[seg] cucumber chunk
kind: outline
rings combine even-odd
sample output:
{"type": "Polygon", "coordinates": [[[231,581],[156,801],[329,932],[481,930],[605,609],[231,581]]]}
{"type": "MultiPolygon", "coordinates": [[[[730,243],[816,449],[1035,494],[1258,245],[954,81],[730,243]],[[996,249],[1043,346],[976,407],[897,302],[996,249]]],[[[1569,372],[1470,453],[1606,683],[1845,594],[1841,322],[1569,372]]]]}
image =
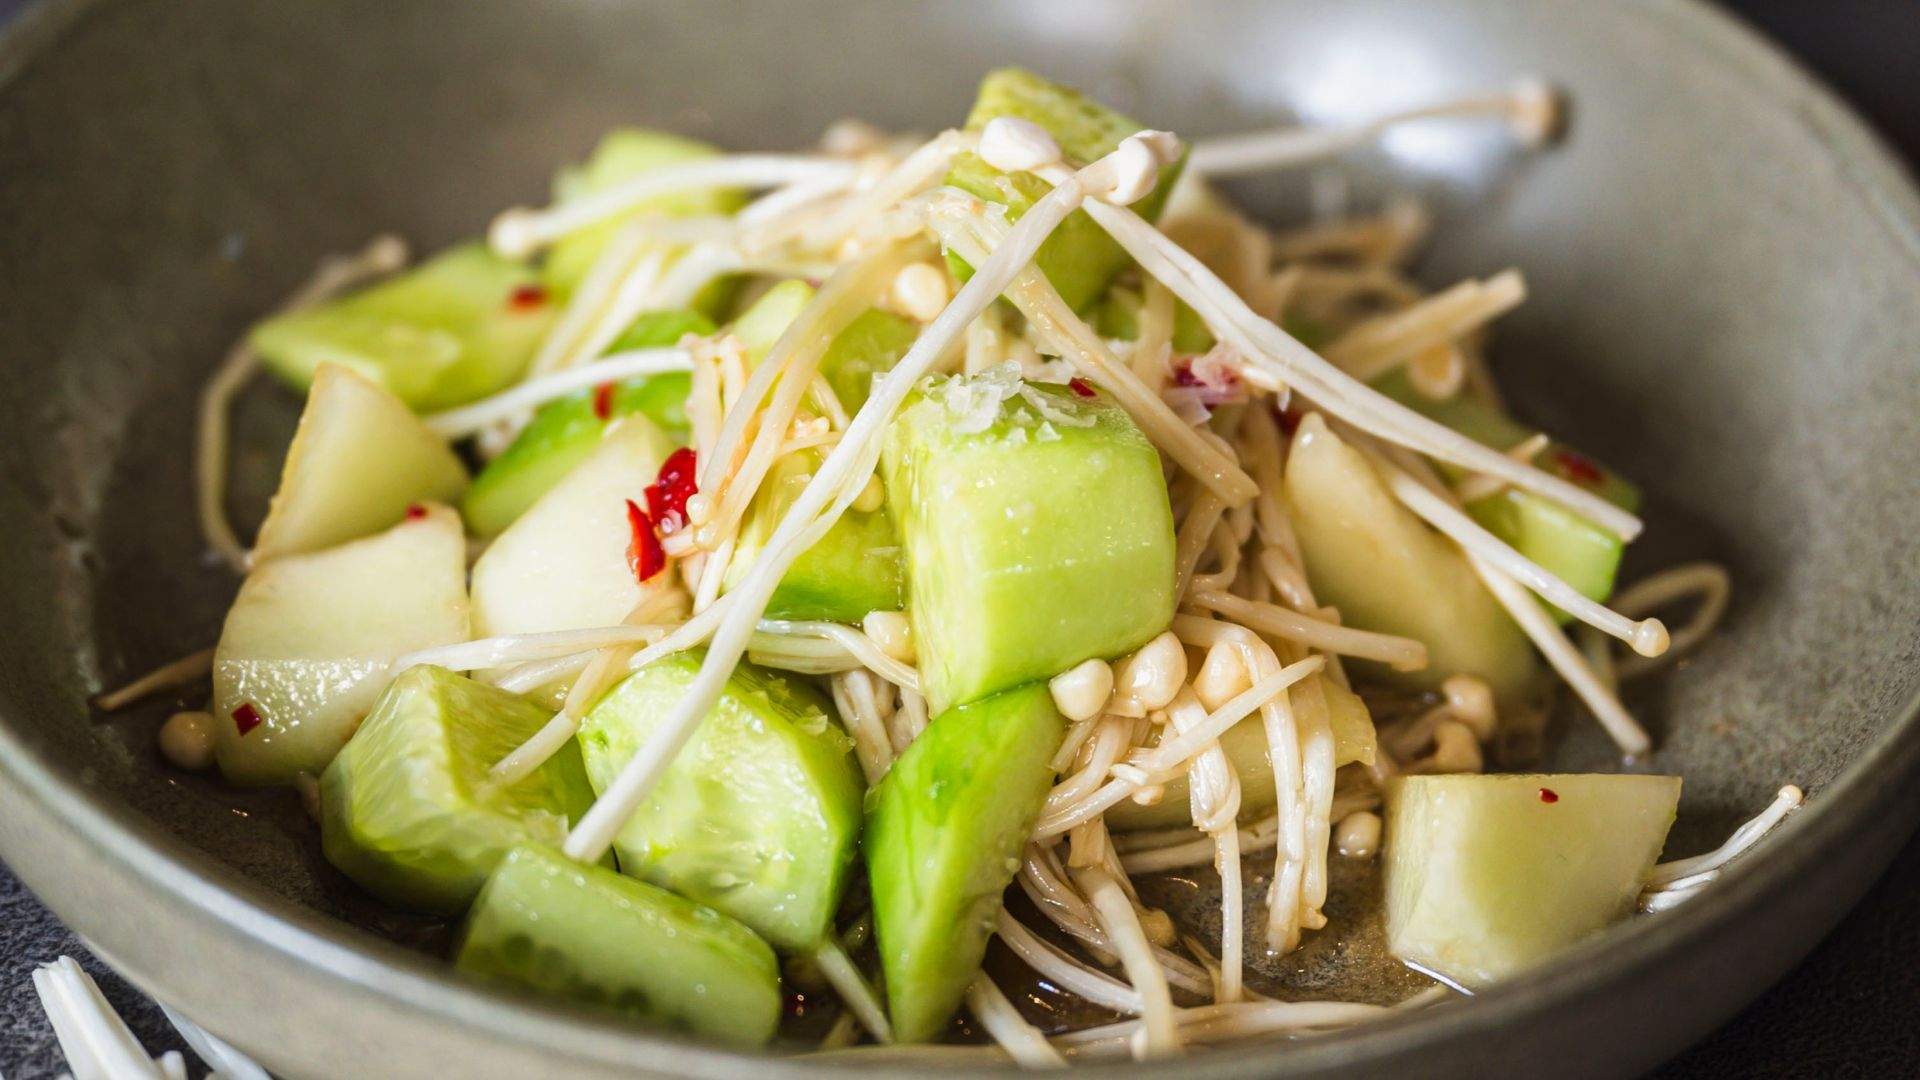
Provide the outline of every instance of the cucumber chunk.
{"type": "MultiPolygon", "coordinates": [[[[719,700],[614,843],[623,871],[675,891],[742,921],[777,947],[794,951],[810,950],[829,932],[856,849],[863,786],[852,753],[852,743],[818,693],[796,680],[741,663],[731,675],[719,700]]],[[[669,656],[626,678],[595,706],[583,721],[579,738],[589,778],[603,792],[691,685],[704,655],[697,651],[669,656]]]]}
{"type": "Polygon", "coordinates": [[[611,1011],[618,1016],[741,1045],[763,1045],[774,1035],[782,1010],[777,961],[771,949],[740,923],[694,902],[604,868],[578,865],[550,848],[528,845],[511,850],[488,878],[463,929],[455,959],[458,969],[484,980],[611,1011]]]}
{"type": "Polygon", "coordinates": [[[1048,678],[1091,657],[1113,658],[1136,648],[1167,628],[1174,609],[1174,533],[1159,454],[1123,410],[1101,395],[1086,399],[1068,388],[1025,383],[1009,363],[975,376],[932,380],[911,398],[890,427],[881,461],[888,501],[904,542],[911,618],[925,694],[935,712],[1032,680],[1048,678]]]}
{"type": "MultiPolygon", "coordinates": [[[[685,405],[690,389],[690,376],[682,372],[626,379],[615,384],[603,418],[597,408],[598,389],[585,391],[545,404],[509,446],[481,470],[460,505],[469,529],[482,538],[496,536],[591,453],[613,421],[635,412],[643,414],[676,443],[684,443],[689,433],[685,405]]],[[[712,322],[693,311],[663,311],[644,314],[609,351],[673,346],[686,334],[705,336],[716,332],[712,322]]]]}
{"type": "MultiPolygon", "coordinates": [[[[770,598],[766,611],[767,618],[858,623],[869,611],[898,611],[903,605],[903,573],[900,542],[893,521],[884,508],[865,513],[849,509],[815,544],[800,555],[788,569],[770,598]]],[[[818,468],[823,456],[812,450],[784,456],[773,466],[742,527],[723,584],[733,588],[749,572],[756,557],[818,468]]]]}
{"type": "MultiPolygon", "coordinates": [[[[1071,89],[1021,69],[1007,68],[991,72],[982,80],[966,129],[979,132],[992,118],[1012,117],[1033,121],[1050,132],[1068,157],[1087,164],[1113,151],[1124,138],[1141,130],[1143,126],[1071,89]]],[[[1131,258],[1083,211],[1073,212],[1040,247],[1034,261],[1070,307],[1081,311],[1094,301],[1131,258]]],[[[1051,188],[1046,182],[1027,173],[1007,174],[993,168],[975,153],[958,155],[945,182],[984,200],[1005,206],[1013,221],[1051,188]]],[[[1148,222],[1156,220],[1185,162],[1164,169],[1156,189],[1132,207],[1148,222]]],[[[972,271],[950,254],[948,259],[963,281],[972,271]]]]}
{"type": "MultiPolygon", "coordinates": [[[[766,614],[771,618],[857,622],[872,610],[898,610],[902,604],[902,571],[898,535],[885,509],[869,512],[849,511],[790,566],[770,600],[766,614]]],[[[822,355],[821,373],[849,414],[864,404],[874,375],[891,369],[917,338],[918,325],[874,308],[860,315],[834,338],[822,355]]],[[[818,466],[824,455],[801,451],[778,461],[747,514],[723,583],[728,589],[738,584],[818,466]]],[[[761,361],[815,293],[805,282],[789,280],[768,291],[731,328],[753,361],[761,361]]]]}
{"type": "Polygon", "coordinates": [[[919,334],[919,326],[910,320],[878,309],[870,309],[856,318],[836,337],[822,357],[821,373],[848,414],[853,416],[868,399],[875,376],[891,370],[912,346],[919,334]]]}
{"type": "Polygon", "coordinates": [[[1474,988],[1515,975],[1631,913],[1674,820],[1681,786],[1679,777],[1636,775],[1450,775],[1393,778],[1386,785],[1384,872],[1388,942],[1393,954],[1474,988]]]}
{"type": "MultiPolygon", "coordinates": [[[[1511,487],[1467,504],[1467,512],[1486,529],[1596,602],[1603,601],[1611,594],[1625,545],[1617,534],[1537,494],[1511,487]]],[[[1415,390],[1402,368],[1374,381],[1374,387],[1408,407],[1494,449],[1505,452],[1536,433],[1495,408],[1463,394],[1437,401],[1415,390]]],[[[1554,442],[1535,459],[1536,465],[1569,481],[1587,487],[1625,510],[1638,510],[1639,490],[1621,476],[1566,446],[1554,442]]]]}
{"type": "Polygon", "coordinates": [[[407,652],[468,639],[465,544],[457,516],[449,508],[433,506],[420,519],[404,521],[383,533],[318,552],[284,556],[255,568],[242,584],[224,626],[213,661],[216,758],[225,778],[240,785],[289,784],[301,773],[318,776],[350,738],[387,683],[388,664],[407,652]]]}
{"type": "MultiPolygon", "coordinates": [[[[560,204],[603,191],[654,170],[718,156],[719,151],[705,143],[669,133],[625,127],[607,133],[584,164],[563,170],[554,180],[554,202],[560,204]]],[[[545,283],[562,297],[570,296],[619,229],[634,218],[645,215],[675,217],[733,214],[745,201],[744,192],[719,188],[679,192],[648,199],[625,212],[581,228],[560,239],[549,250],[541,271],[545,283]]]]}
{"type": "MultiPolygon", "coordinates": [[[[642,596],[627,560],[632,537],[626,506],[628,499],[644,505],[644,488],[653,481],[674,443],[641,413],[633,413],[613,425],[585,459],[540,498],[493,541],[472,568],[473,626],[477,637],[611,626],[621,621],[642,596]]],[[[670,578],[660,574],[648,586],[665,585],[670,578]]]]}
{"type": "Polygon", "coordinates": [[[323,549],[382,530],[401,520],[412,504],[450,501],[458,497],[468,484],[466,470],[443,438],[426,427],[399,399],[351,369],[326,361],[316,369],[311,389],[283,467],[280,482],[253,550],[256,561],[323,549]]]}
{"type": "MultiPolygon", "coordinates": [[[[1240,819],[1246,822],[1263,816],[1276,805],[1276,786],[1264,722],[1257,713],[1230,728],[1218,741],[1240,781],[1241,799],[1240,819]]],[[[1357,763],[1372,766],[1377,750],[1374,725],[1365,704],[1359,696],[1326,678],[1313,675],[1288,692],[1296,704],[1307,694],[1322,694],[1334,737],[1334,767],[1357,763]]],[[[1104,818],[1112,828],[1123,831],[1167,828],[1191,824],[1190,795],[1186,774],[1165,782],[1163,798],[1147,807],[1126,799],[1108,810],[1104,818]]]]}
{"type": "Polygon", "coordinates": [[[467,244],[448,250],[416,268],[348,296],[304,310],[277,315],[255,326],[248,339],[268,369],[299,389],[309,386],[320,363],[330,361],[351,367],[422,413],[448,408],[494,393],[520,377],[554,317],[555,305],[525,290],[537,281],[526,266],[497,257],[481,244],[467,244]]]}
{"type": "Polygon", "coordinates": [[[979,967],[1006,890],[1019,866],[1019,856],[1055,777],[1049,762],[1064,738],[1065,726],[1044,683],[1034,683],[940,713],[896,762],[870,798],[864,847],[872,895],[874,921],[895,1037],[902,1042],[922,1042],[941,1033],[979,967]]]}
{"type": "Polygon", "coordinates": [[[1397,502],[1365,457],[1336,437],[1315,413],[1302,419],[1288,458],[1284,485],[1310,582],[1321,601],[1336,606],[1348,626],[1420,639],[1430,651],[1425,670],[1398,673],[1379,663],[1348,661],[1381,679],[1419,687],[1436,686],[1450,674],[1467,673],[1483,677],[1503,701],[1523,695],[1532,687],[1540,671],[1529,641],[1478,579],[1462,552],[1397,502]]]}
{"type": "Polygon", "coordinates": [[[490,783],[489,768],[542,728],[551,714],[530,701],[438,667],[416,665],[394,680],[363,725],[322,776],[322,846],[329,861],[367,890],[398,907],[452,915],[465,909],[501,857],[516,844],[533,841],[558,844],[594,799],[576,746],[569,743],[523,780],[504,788],[490,783]]]}

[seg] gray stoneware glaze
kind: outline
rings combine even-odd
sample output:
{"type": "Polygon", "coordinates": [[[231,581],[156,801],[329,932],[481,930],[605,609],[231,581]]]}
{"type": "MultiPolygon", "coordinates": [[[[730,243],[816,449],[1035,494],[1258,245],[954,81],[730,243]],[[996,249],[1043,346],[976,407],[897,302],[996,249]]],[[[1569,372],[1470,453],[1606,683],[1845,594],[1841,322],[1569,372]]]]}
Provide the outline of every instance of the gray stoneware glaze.
{"type": "MultiPolygon", "coordinates": [[[[1634,920],[1544,971],[1461,1004],[1311,1041],[1248,1043],[1153,1068],[1161,1076],[1467,1075],[1486,1068],[1570,1077],[1635,1073],[1705,1032],[1789,968],[1855,899],[1913,822],[1920,737],[1913,719],[1920,620],[1920,302],[1920,215],[1912,189],[1860,124],[1773,50],[1719,14],[1688,4],[1414,2],[845,4],[303,3],[53,3],[17,19],[0,46],[0,287],[6,390],[0,402],[0,598],[8,619],[0,665],[0,853],[39,895],[133,979],[290,1077],[388,1077],[788,1073],[822,1066],[745,1058],[472,988],[430,956],[445,932],[381,912],[322,866],[310,827],[286,799],[237,795],[162,767],[152,737],[168,701],[109,720],[89,714],[91,692],[212,640],[236,582],[205,560],[192,522],[188,451],[194,393],[231,340],[329,254],[397,229],[426,249],[477,233],[497,207],[539,199],[550,171],[620,121],[672,127],[738,148],[799,147],[843,114],[921,130],[956,121],[986,67],[1019,62],[1083,86],[1153,123],[1196,135],[1301,117],[1327,119],[1540,73],[1571,90],[1575,107],[1568,141],[1533,159],[1471,129],[1419,132],[1349,163],[1359,197],[1410,187],[1435,200],[1442,224],[1422,274],[1433,283],[1520,265],[1534,295],[1499,335],[1497,365],[1523,412],[1644,483],[1651,526],[1629,575],[1682,557],[1715,556],[1734,567],[1737,599],[1725,630],[1670,678],[1632,695],[1660,739],[1651,768],[1687,777],[1672,853],[1704,850],[1793,779],[1815,801],[1711,891],[1673,913],[1634,920]]],[[[263,384],[242,403],[234,509],[244,525],[257,519],[298,403],[263,384]]],[[[1565,716],[1556,765],[1593,767],[1608,757],[1590,722],[1565,716]]],[[[1266,214],[1298,212],[1304,187],[1297,177],[1238,186],[1266,214]]]]}

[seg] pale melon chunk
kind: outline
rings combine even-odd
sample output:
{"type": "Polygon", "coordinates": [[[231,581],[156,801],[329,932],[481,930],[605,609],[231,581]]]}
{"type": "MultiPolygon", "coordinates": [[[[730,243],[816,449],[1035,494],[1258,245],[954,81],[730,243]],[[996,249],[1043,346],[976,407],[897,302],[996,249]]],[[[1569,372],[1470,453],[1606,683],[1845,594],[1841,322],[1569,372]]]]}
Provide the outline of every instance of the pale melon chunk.
{"type": "Polygon", "coordinates": [[[318,776],[350,738],[386,686],[392,660],[415,650],[464,641],[469,630],[465,572],[465,544],[458,514],[443,506],[430,506],[387,531],[323,551],[282,557],[257,567],[242,584],[216,649],[213,667],[216,755],[223,774],[235,784],[290,784],[300,772],[318,776]]]}
{"type": "Polygon", "coordinates": [[[1392,779],[1386,786],[1385,866],[1386,916],[1389,947],[1396,956],[1472,988],[1483,986],[1537,964],[1632,912],[1675,818],[1682,780],[1667,775],[1419,775],[1392,779]]]}
{"type": "Polygon", "coordinates": [[[1480,581],[1460,549],[1397,502],[1367,459],[1332,433],[1316,414],[1303,418],[1289,452],[1284,485],[1310,582],[1320,601],[1337,607],[1346,626],[1415,638],[1428,646],[1429,665],[1416,672],[1395,672],[1383,665],[1351,661],[1377,677],[1415,686],[1435,686],[1453,673],[1480,675],[1503,700],[1524,694],[1535,681],[1539,669],[1529,641],[1480,581]]]}
{"type": "MultiPolygon", "coordinates": [[[[644,489],[655,480],[662,462],[675,448],[673,441],[641,413],[619,419],[589,456],[535,502],[489,546],[472,569],[473,627],[477,637],[610,626],[619,623],[643,595],[627,561],[632,535],[626,504],[631,500],[644,507],[644,489]]],[[[653,582],[662,586],[670,579],[662,573],[653,582]]]]}
{"type": "Polygon", "coordinates": [[[456,501],[467,485],[467,473],[444,439],[426,427],[404,403],[381,386],[343,365],[327,362],[319,365],[283,468],[280,484],[256,540],[255,557],[260,560],[323,549],[379,531],[402,519],[412,504],[456,501]]]}

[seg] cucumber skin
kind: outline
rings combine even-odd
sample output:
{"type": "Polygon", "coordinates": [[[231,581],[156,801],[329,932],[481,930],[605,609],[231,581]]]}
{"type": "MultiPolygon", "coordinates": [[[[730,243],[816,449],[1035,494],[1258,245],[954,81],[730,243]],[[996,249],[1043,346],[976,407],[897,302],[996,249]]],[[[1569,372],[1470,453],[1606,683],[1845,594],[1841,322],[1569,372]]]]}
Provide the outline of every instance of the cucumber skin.
{"type": "MultiPolygon", "coordinates": [[[[1614,532],[1539,495],[1511,487],[1466,505],[1467,512],[1483,527],[1593,600],[1604,602],[1612,593],[1625,544],[1614,532]]],[[[1491,448],[1504,452],[1533,435],[1535,431],[1482,402],[1460,395],[1440,402],[1417,392],[1401,369],[1374,380],[1374,388],[1413,410],[1491,448]]],[[[1602,479],[1592,488],[1605,499],[1631,512],[1637,510],[1640,500],[1638,488],[1611,470],[1599,465],[1602,479]]],[[[1543,453],[1543,467],[1565,479],[1573,479],[1552,455],[1567,448],[1555,442],[1543,453]]],[[[1572,617],[1554,607],[1555,613],[1563,623],[1572,617]]]]}
{"type": "MultiPolygon", "coordinates": [[[[614,843],[622,871],[712,906],[744,923],[782,949],[801,952],[818,944],[829,930],[856,853],[864,788],[848,737],[833,718],[832,705],[799,679],[742,664],[737,667],[720,699],[614,843]]],[[[628,677],[602,698],[583,721],[578,739],[594,789],[603,791],[694,679],[705,653],[692,651],[671,655],[628,677]]]]}
{"type": "Polygon", "coordinates": [[[1058,409],[1095,420],[1092,427],[1021,425],[1014,419],[1033,410],[1017,396],[994,424],[978,434],[957,434],[944,398],[951,381],[935,380],[910,398],[890,427],[881,463],[887,498],[905,550],[910,618],[929,708],[937,712],[1034,679],[1046,679],[1088,658],[1114,658],[1138,647],[1165,629],[1173,615],[1174,537],[1172,517],[1158,452],[1126,414],[1103,395],[1087,400],[1062,387],[1037,386],[1058,409]]]}
{"type": "Polygon", "coordinates": [[[525,699],[434,666],[411,668],[396,679],[320,780],[322,849],[329,862],[381,899],[411,910],[453,915],[465,910],[500,858],[515,845],[530,841],[560,843],[594,799],[577,746],[570,742],[526,779],[479,802],[474,794],[492,764],[543,727],[551,714],[525,699]],[[432,709],[439,715],[417,721],[420,709],[432,709]]]}
{"type": "Polygon", "coordinates": [[[498,258],[478,242],[453,247],[417,267],[336,300],[265,319],[250,331],[248,339],[268,370],[296,389],[306,390],[319,363],[331,360],[353,369],[394,393],[416,411],[429,412],[462,404],[500,390],[520,377],[556,314],[551,302],[526,311],[511,302],[514,291],[537,281],[526,265],[498,258]]]}
{"type": "Polygon", "coordinates": [[[694,902],[602,867],[580,866],[547,847],[528,845],[515,848],[501,860],[479,895],[456,945],[455,967],[483,980],[608,1010],[628,1020],[658,1024],[739,1045],[764,1045],[775,1034],[783,1005],[776,957],[767,944],[738,922],[694,902]]]}
{"type": "Polygon", "coordinates": [[[870,797],[864,841],[875,925],[894,1033],[900,1042],[924,1042],[943,1031],[981,962],[1006,890],[1019,867],[1021,852],[1055,777],[1049,762],[1064,738],[1065,726],[1044,683],[1034,683],[955,708],[937,716],[897,761],[870,797]]]}
{"type": "MultiPolygon", "coordinates": [[[[1142,130],[1143,126],[1076,91],[1021,69],[1003,68],[984,76],[965,127],[970,131],[980,132],[991,119],[1006,116],[1030,120],[1049,130],[1067,156],[1087,164],[1113,151],[1125,137],[1142,130]]],[[[1132,259],[1085,211],[1075,210],[1041,246],[1034,260],[1068,305],[1076,311],[1085,310],[1132,259]]],[[[1029,173],[1007,174],[993,168],[971,151],[956,157],[945,182],[982,199],[1006,206],[1009,220],[1016,220],[1052,186],[1029,173]]],[[[1131,208],[1149,223],[1157,219],[1185,162],[1184,149],[1180,161],[1164,169],[1155,189],[1131,208]]],[[[962,282],[971,275],[971,268],[949,252],[948,262],[962,282]]]]}
{"type": "MultiPolygon", "coordinates": [[[[616,382],[607,419],[595,414],[596,389],[587,390],[544,404],[513,442],[477,474],[459,505],[468,529],[482,538],[497,535],[589,454],[613,421],[634,412],[642,412],[679,445],[689,437],[685,406],[691,383],[689,374],[670,373],[616,382]]],[[[693,310],[645,313],[607,352],[673,346],[687,333],[703,336],[714,334],[714,324],[693,310]]]]}

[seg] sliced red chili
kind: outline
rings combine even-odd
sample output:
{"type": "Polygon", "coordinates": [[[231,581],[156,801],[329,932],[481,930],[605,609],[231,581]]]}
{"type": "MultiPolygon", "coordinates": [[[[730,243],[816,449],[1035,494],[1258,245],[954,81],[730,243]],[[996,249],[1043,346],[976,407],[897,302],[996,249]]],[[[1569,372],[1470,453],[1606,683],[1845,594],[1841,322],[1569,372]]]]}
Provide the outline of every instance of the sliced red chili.
{"type": "Polygon", "coordinates": [[[663,462],[655,481],[644,490],[648,512],[664,533],[676,532],[685,522],[685,508],[688,500],[698,492],[697,479],[697,456],[694,450],[684,447],[674,451],[663,462]]]}
{"type": "Polygon", "coordinates": [[[244,702],[232,711],[231,715],[239,735],[245,736],[261,725],[263,719],[251,702],[244,702]]]}
{"type": "Polygon", "coordinates": [[[1569,449],[1559,448],[1554,451],[1553,459],[1568,480],[1580,485],[1591,488],[1597,488],[1605,481],[1604,473],[1598,465],[1587,457],[1569,449]]]}
{"type": "Polygon", "coordinates": [[[637,582],[643,584],[666,567],[666,557],[653,522],[634,500],[625,500],[631,537],[628,549],[628,564],[637,582]]]}
{"type": "Polygon", "coordinates": [[[612,413],[615,384],[610,381],[599,384],[595,389],[592,401],[593,411],[596,417],[602,421],[610,420],[612,413]]]}
{"type": "Polygon", "coordinates": [[[1538,794],[1540,801],[1546,804],[1552,804],[1559,801],[1559,795],[1553,789],[1543,787],[1539,789],[1538,794]]]}
{"type": "Polygon", "coordinates": [[[531,311],[547,305],[549,297],[547,290],[538,284],[523,284],[515,288],[510,294],[508,300],[509,307],[516,311],[531,311]]]}
{"type": "Polygon", "coordinates": [[[1076,377],[1070,379],[1067,385],[1077,395],[1084,398],[1094,398],[1096,393],[1093,387],[1082,378],[1076,377]]]}

